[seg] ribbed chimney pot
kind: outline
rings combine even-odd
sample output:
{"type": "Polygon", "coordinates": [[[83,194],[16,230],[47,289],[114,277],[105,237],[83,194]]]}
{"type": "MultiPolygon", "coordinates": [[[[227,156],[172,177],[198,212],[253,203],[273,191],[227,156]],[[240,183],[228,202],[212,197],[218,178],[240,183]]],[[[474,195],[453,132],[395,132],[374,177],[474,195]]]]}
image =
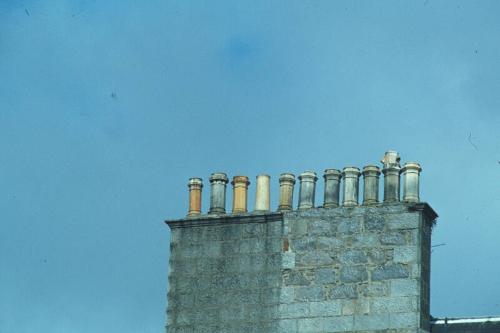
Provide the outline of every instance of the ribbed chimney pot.
{"type": "Polygon", "coordinates": [[[364,179],[363,198],[363,205],[370,205],[375,204],[379,202],[379,179],[381,172],[379,167],[372,165],[368,165],[363,168],[362,174],[364,179]]]}
{"type": "Polygon", "coordinates": [[[226,205],[226,186],[228,182],[227,174],[223,173],[213,173],[209,179],[211,186],[210,207],[209,214],[224,214],[226,211],[225,207],[226,205]]]}
{"type": "Polygon", "coordinates": [[[388,151],[386,153],[381,161],[384,167],[382,171],[384,175],[384,202],[400,202],[400,196],[400,158],[399,154],[395,151],[388,151]]]}
{"type": "Polygon", "coordinates": [[[343,206],[354,206],[358,205],[359,185],[360,170],[356,167],[345,167],[342,172],[342,176],[344,180],[343,206]]]}
{"type": "Polygon", "coordinates": [[[315,187],[317,179],[316,173],[312,171],[306,171],[300,174],[298,178],[300,182],[299,197],[299,202],[298,209],[309,209],[314,207],[315,199],[315,187]]]}
{"type": "Polygon", "coordinates": [[[258,175],[256,178],[256,195],[255,200],[254,211],[270,211],[270,175],[258,175]]]}
{"type": "Polygon", "coordinates": [[[194,178],[190,178],[188,183],[189,193],[189,207],[188,216],[195,216],[201,214],[201,196],[203,184],[202,183],[202,179],[196,177],[194,178]]]}
{"type": "Polygon", "coordinates": [[[293,209],[293,195],[295,180],[295,176],[290,173],[283,173],[280,175],[279,182],[280,189],[279,202],[278,211],[289,211],[293,209]]]}
{"type": "Polygon", "coordinates": [[[232,213],[243,213],[247,212],[247,192],[249,184],[250,184],[248,176],[234,176],[231,183],[233,186],[233,198],[232,213]]]}
{"type": "Polygon", "coordinates": [[[403,202],[420,202],[419,193],[419,175],[422,169],[419,163],[413,162],[407,162],[401,170],[401,172],[403,175],[403,202]]]}
{"type": "Polygon", "coordinates": [[[340,183],[342,175],[341,171],[336,169],[325,169],[323,177],[325,182],[324,189],[324,201],[323,208],[334,208],[339,206],[340,188],[340,183]]]}

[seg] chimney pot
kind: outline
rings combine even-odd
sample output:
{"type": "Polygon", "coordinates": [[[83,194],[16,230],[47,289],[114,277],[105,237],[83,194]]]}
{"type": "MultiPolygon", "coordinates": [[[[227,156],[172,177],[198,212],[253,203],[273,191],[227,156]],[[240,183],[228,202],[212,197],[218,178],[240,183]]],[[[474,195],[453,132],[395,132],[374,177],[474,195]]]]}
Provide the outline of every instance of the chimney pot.
{"type": "Polygon", "coordinates": [[[232,213],[247,213],[247,192],[249,184],[250,184],[248,176],[234,176],[231,183],[233,186],[233,200],[232,213]]]}
{"type": "Polygon", "coordinates": [[[334,208],[339,206],[340,188],[340,183],[342,176],[341,171],[336,169],[325,169],[323,177],[325,182],[324,189],[324,201],[323,208],[334,208]]]}
{"type": "Polygon", "coordinates": [[[400,196],[400,158],[399,154],[395,151],[387,151],[381,161],[383,165],[384,183],[384,202],[400,202],[400,196]]]}
{"type": "Polygon", "coordinates": [[[228,180],[226,173],[213,173],[209,179],[211,186],[210,207],[209,214],[223,214],[227,211],[225,210],[226,200],[226,187],[228,180]]]}
{"type": "Polygon", "coordinates": [[[270,176],[263,174],[256,177],[256,195],[255,200],[254,211],[270,211],[270,176]]]}
{"type": "Polygon", "coordinates": [[[344,185],[343,206],[354,206],[358,205],[359,185],[360,169],[356,167],[346,167],[343,169],[342,176],[344,179],[344,185]]]}
{"type": "Polygon", "coordinates": [[[195,216],[201,214],[201,194],[203,185],[201,178],[196,177],[194,178],[190,178],[188,183],[189,193],[189,207],[188,216],[195,216]]]}
{"type": "Polygon", "coordinates": [[[317,179],[316,173],[312,171],[306,171],[299,175],[298,179],[300,180],[299,199],[299,204],[298,209],[307,209],[314,208],[315,194],[315,187],[317,179]]]}
{"type": "Polygon", "coordinates": [[[364,179],[363,204],[364,205],[369,205],[378,203],[379,199],[379,177],[381,173],[380,168],[373,165],[369,165],[364,167],[362,172],[364,179]]]}
{"type": "Polygon", "coordinates": [[[280,193],[278,211],[289,211],[293,209],[293,195],[295,180],[295,176],[290,173],[282,173],[279,179],[280,193]]]}
{"type": "Polygon", "coordinates": [[[419,175],[422,169],[419,163],[413,162],[407,162],[401,170],[401,172],[403,175],[403,202],[420,202],[419,193],[419,175]]]}

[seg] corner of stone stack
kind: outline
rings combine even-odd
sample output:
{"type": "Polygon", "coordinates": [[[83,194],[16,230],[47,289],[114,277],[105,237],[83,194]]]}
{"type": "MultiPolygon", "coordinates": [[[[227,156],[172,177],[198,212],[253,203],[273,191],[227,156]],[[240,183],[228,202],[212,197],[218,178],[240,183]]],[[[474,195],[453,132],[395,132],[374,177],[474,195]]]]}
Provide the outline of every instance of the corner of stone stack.
{"type": "Polygon", "coordinates": [[[283,268],[281,295],[279,313],[281,332],[387,332],[396,333],[429,332],[429,310],[430,242],[432,223],[436,216],[427,204],[408,205],[404,204],[365,207],[322,209],[290,212],[284,215],[284,237],[289,245],[287,256],[291,258],[283,268]]]}

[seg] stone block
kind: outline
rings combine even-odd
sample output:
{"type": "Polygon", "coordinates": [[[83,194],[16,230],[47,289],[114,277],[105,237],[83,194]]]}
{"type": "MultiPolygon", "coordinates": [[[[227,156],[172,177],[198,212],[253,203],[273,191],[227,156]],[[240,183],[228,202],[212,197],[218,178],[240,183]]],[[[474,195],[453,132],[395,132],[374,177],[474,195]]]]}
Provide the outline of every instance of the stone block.
{"type": "Polygon", "coordinates": [[[371,274],[371,280],[376,281],[392,279],[407,278],[409,275],[409,271],[408,267],[402,264],[388,264],[388,265],[376,267],[371,274]]]}
{"type": "Polygon", "coordinates": [[[370,231],[380,231],[384,230],[385,224],[385,220],[383,216],[379,215],[365,215],[364,218],[364,229],[370,231]]]}
{"type": "Polygon", "coordinates": [[[285,269],[291,269],[295,268],[295,253],[291,252],[287,252],[282,254],[282,268],[285,269]]]}
{"type": "Polygon", "coordinates": [[[320,268],[316,270],[315,279],[315,283],[318,284],[332,284],[336,282],[336,273],[334,269],[330,268],[320,268]]]}
{"type": "Polygon", "coordinates": [[[389,321],[389,314],[372,314],[368,315],[354,315],[354,330],[376,330],[387,329],[387,325],[389,321]]]}
{"type": "Polygon", "coordinates": [[[319,286],[316,286],[312,287],[296,287],[295,292],[295,300],[298,301],[320,301],[325,299],[325,293],[323,287],[319,286]]]}
{"type": "Polygon", "coordinates": [[[358,217],[345,218],[340,221],[337,228],[338,233],[343,234],[352,234],[357,233],[361,231],[361,217],[357,216],[358,217]]]}
{"type": "Polygon", "coordinates": [[[299,256],[296,256],[296,266],[308,267],[306,266],[315,267],[329,265],[335,262],[328,252],[320,251],[311,251],[299,256]]]}
{"type": "Polygon", "coordinates": [[[296,332],[297,330],[297,320],[295,319],[282,319],[278,321],[278,332],[283,333],[296,332]]]}
{"type": "Polygon", "coordinates": [[[346,285],[342,285],[334,287],[332,287],[330,291],[329,298],[335,299],[352,298],[357,298],[358,294],[356,289],[356,285],[352,284],[348,284],[346,285]]]}
{"type": "Polygon", "coordinates": [[[407,263],[416,262],[417,260],[417,251],[416,247],[406,246],[399,246],[401,247],[396,247],[395,246],[393,254],[394,253],[393,261],[397,263],[407,263]]]}
{"type": "Polygon", "coordinates": [[[343,240],[337,237],[320,237],[322,236],[315,238],[315,244],[317,249],[320,250],[328,250],[340,248],[344,246],[345,245],[343,240]]]}
{"type": "Polygon", "coordinates": [[[386,282],[371,282],[373,283],[364,284],[359,286],[359,291],[360,295],[367,297],[376,297],[385,296],[389,295],[389,290],[388,286],[386,282]]]}
{"type": "Polygon", "coordinates": [[[384,250],[380,249],[372,249],[367,252],[367,256],[369,260],[370,263],[377,264],[382,264],[386,262],[386,255],[384,250]]]}
{"type": "Polygon", "coordinates": [[[388,229],[392,230],[411,229],[415,229],[419,227],[419,214],[411,213],[399,213],[395,214],[387,214],[385,217],[388,229]]]}
{"type": "Polygon", "coordinates": [[[345,332],[352,331],[354,328],[354,317],[352,316],[337,316],[339,317],[334,317],[324,318],[323,321],[324,332],[332,333],[335,332],[345,332]]]}
{"type": "Polygon", "coordinates": [[[381,235],[380,236],[380,240],[381,244],[386,245],[405,245],[406,243],[406,239],[404,235],[400,232],[388,232],[390,233],[385,233],[381,235]]]}
{"type": "Polygon", "coordinates": [[[301,271],[293,270],[289,270],[284,272],[284,284],[288,286],[292,285],[295,286],[306,286],[310,285],[310,281],[306,279],[304,275],[301,271]]]}
{"type": "Polygon", "coordinates": [[[284,287],[280,288],[279,302],[282,303],[291,303],[294,301],[295,297],[295,288],[293,287],[282,286],[284,287]]]}
{"type": "Polygon", "coordinates": [[[316,241],[315,237],[302,237],[304,238],[293,239],[291,242],[291,247],[292,251],[302,252],[315,250],[316,245],[316,241]]]}
{"type": "Polygon", "coordinates": [[[305,333],[314,333],[323,332],[323,322],[324,321],[313,318],[301,318],[303,319],[298,319],[297,322],[298,332],[305,333]]]}
{"type": "Polygon", "coordinates": [[[307,235],[307,222],[306,224],[303,220],[297,219],[293,219],[290,221],[291,231],[291,232],[294,237],[298,237],[307,235]]]}
{"type": "Polygon", "coordinates": [[[357,249],[351,249],[341,252],[341,253],[339,257],[340,261],[342,264],[351,265],[365,263],[367,262],[367,258],[364,252],[364,251],[357,249]]]}
{"type": "Polygon", "coordinates": [[[416,311],[416,303],[414,297],[380,297],[372,299],[371,304],[371,310],[373,314],[382,313],[394,313],[405,312],[416,311]]]}
{"type": "Polygon", "coordinates": [[[309,303],[310,305],[310,316],[315,317],[321,317],[336,316],[341,314],[341,304],[340,300],[331,300],[329,301],[313,302],[309,303]]]}
{"type": "Polygon", "coordinates": [[[390,296],[415,296],[419,295],[419,290],[420,290],[418,282],[416,279],[399,279],[390,281],[390,296]]]}
{"type": "Polygon", "coordinates": [[[280,318],[300,318],[307,317],[309,314],[309,307],[308,303],[293,303],[289,304],[280,304],[279,307],[279,314],[280,318]]]}
{"type": "Polygon", "coordinates": [[[395,328],[393,329],[402,328],[418,328],[419,326],[419,316],[417,312],[409,312],[407,313],[393,313],[389,314],[389,328],[395,328]]]}
{"type": "Polygon", "coordinates": [[[362,266],[345,266],[340,269],[340,281],[344,283],[363,282],[368,280],[368,275],[365,265],[360,265],[362,266]]]}
{"type": "Polygon", "coordinates": [[[318,235],[326,236],[330,236],[334,234],[335,232],[334,227],[336,227],[336,224],[332,223],[331,221],[321,220],[315,220],[317,221],[312,221],[308,222],[308,234],[314,236],[320,236],[318,235]]]}

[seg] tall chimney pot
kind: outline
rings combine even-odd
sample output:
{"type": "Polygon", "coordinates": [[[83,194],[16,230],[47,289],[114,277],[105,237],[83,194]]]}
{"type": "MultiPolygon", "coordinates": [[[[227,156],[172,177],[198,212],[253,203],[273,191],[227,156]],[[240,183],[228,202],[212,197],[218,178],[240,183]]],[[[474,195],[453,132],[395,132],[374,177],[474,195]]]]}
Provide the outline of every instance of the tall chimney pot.
{"type": "Polygon", "coordinates": [[[383,165],[384,183],[384,202],[399,202],[400,200],[400,158],[399,154],[395,151],[387,151],[381,161],[383,165]]]}
{"type": "Polygon", "coordinates": [[[339,206],[340,188],[340,182],[342,175],[341,171],[336,169],[325,169],[323,177],[325,182],[324,189],[324,201],[323,208],[334,208],[339,206]]]}
{"type": "Polygon", "coordinates": [[[354,206],[358,205],[359,185],[360,169],[356,167],[346,167],[343,169],[342,176],[344,179],[344,185],[343,206],[354,206]]]}
{"type": "Polygon", "coordinates": [[[280,191],[278,211],[289,211],[293,209],[293,195],[295,180],[295,176],[290,173],[281,173],[279,180],[280,191]]]}
{"type": "Polygon", "coordinates": [[[223,173],[213,173],[209,179],[211,186],[210,207],[209,214],[224,214],[226,211],[225,207],[226,203],[226,185],[228,182],[227,174],[223,173]]]}
{"type": "Polygon", "coordinates": [[[363,204],[364,205],[368,205],[375,204],[379,202],[379,177],[381,173],[380,168],[376,166],[372,165],[368,165],[363,168],[362,174],[364,178],[363,204]]]}
{"type": "Polygon", "coordinates": [[[419,163],[413,162],[407,162],[401,170],[401,172],[403,175],[403,202],[420,202],[419,193],[419,175],[422,169],[419,163]]]}
{"type": "Polygon", "coordinates": [[[270,211],[270,176],[265,174],[256,176],[256,195],[255,200],[254,211],[270,211]]]}
{"type": "Polygon", "coordinates": [[[315,187],[317,179],[316,173],[312,171],[306,171],[300,174],[298,178],[300,181],[299,198],[299,202],[298,209],[309,209],[314,207],[315,197],[315,187]]]}
{"type": "Polygon", "coordinates": [[[202,179],[197,177],[193,178],[190,178],[188,183],[189,193],[189,210],[187,216],[195,216],[201,214],[201,196],[203,184],[202,183],[202,179]]]}
{"type": "Polygon", "coordinates": [[[247,213],[247,192],[249,184],[250,184],[248,176],[234,176],[231,183],[233,186],[233,196],[232,213],[247,213]]]}

